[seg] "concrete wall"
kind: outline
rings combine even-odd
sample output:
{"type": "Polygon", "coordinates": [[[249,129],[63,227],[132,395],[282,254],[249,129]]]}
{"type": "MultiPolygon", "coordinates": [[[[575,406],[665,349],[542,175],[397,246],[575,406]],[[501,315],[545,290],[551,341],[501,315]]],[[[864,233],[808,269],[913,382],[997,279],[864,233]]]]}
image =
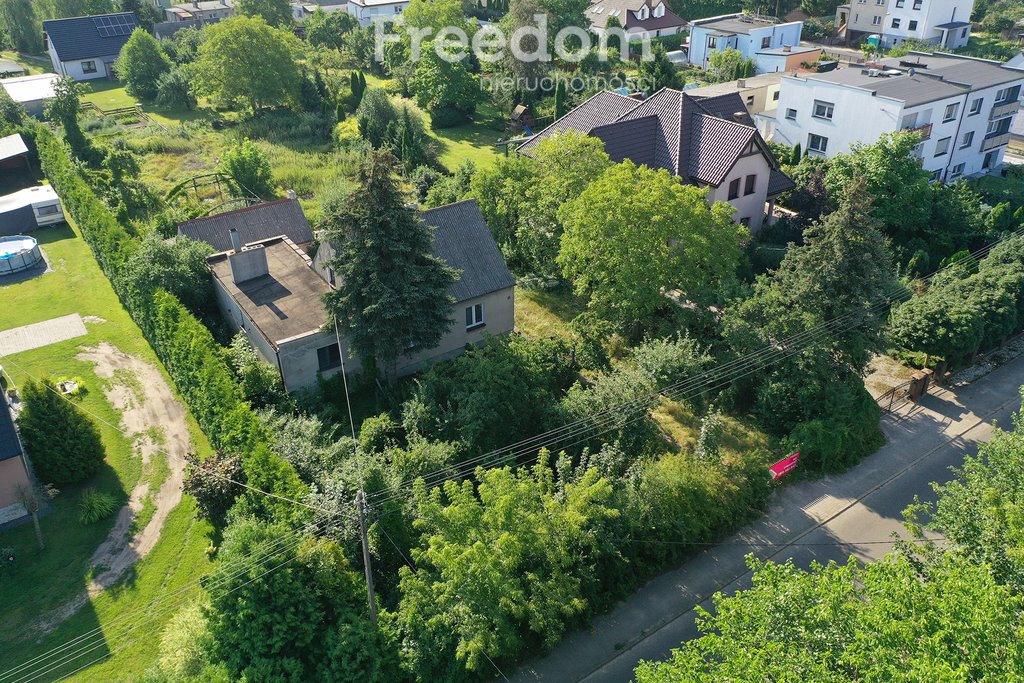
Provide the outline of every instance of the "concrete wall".
{"type": "Polygon", "coordinates": [[[776,118],[774,140],[791,145],[799,144],[807,151],[809,135],[813,133],[828,138],[826,157],[832,157],[839,153],[847,153],[855,142],[874,143],[883,133],[898,130],[901,120],[902,102],[888,98],[871,96],[870,92],[810,78],[786,76],[782,80],[776,118]],[[813,117],[814,100],[833,102],[833,118],[829,120],[813,117]],[[789,109],[797,110],[794,120],[786,118],[789,109]]]}
{"type": "Polygon", "coordinates": [[[852,0],[848,10],[842,7],[837,10],[837,28],[840,24],[840,12],[848,12],[848,31],[871,34],[876,33],[881,33],[887,11],[887,0],[852,0]]]}
{"type": "Polygon", "coordinates": [[[738,223],[745,218],[749,219],[748,224],[752,233],[758,232],[762,225],[765,211],[766,197],[771,166],[763,155],[758,151],[740,158],[721,184],[716,188],[711,188],[708,197],[709,202],[726,202],[734,208],[733,220],[738,223]],[[729,184],[736,179],[740,180],[739,197],[733,200],[728,200],[729,184]],[[746,176],[756,175],[754,193],[744,196],[746,176]]]}
{"type": "MultiPolygon", "coordinates": [[[[888,0],[888,14],[884,19],[882,31],[878,31],[882,37],[882,44],[887,47],[897,44],[908,38],[929,41],[938,41],[942,32],[935,26],[954,21],[969,21],[975,0],[922,0],[918,9],[914,9],[916,0],[888,0]],[[893,27],[893,20],[899,20],[899,28],[893,27]],[[911,22],[917,22],[915,28],[910,28],[911,22]]],[[[966,44],[966,38],[961,38],[962,29],[957,29],[955,36],[950,37],[948,48],[960,47],[966,44]]]]}
{"type": "Polygon", "coordinates": [[[20,456],[0,461],[0,524],[15,520],[26,515],[27,512],[20,500],[18,492],[19,486],[29,486],[29,481],[26,475],[25,466],[20,456]]]}
{"type": "Polygon", "coordinates": [[[88,60],[76,60],[61,63],[61,73],[77,81],[96,80],[111,77],[107,70],[102,57],[88,60]],[[84,65],[88,62],[93,62],[97,71],[90,73],[85,72],[84,65]]]}
{"type": "Polygon", "coordinates": [[[401,14],[408,5],[407,1],[404,0],[399,3],[384,5],[377,5],[366,7],[356,4],[350,1],[346,5],[348,13],[355,17],[359,22],[361,26],[367,26],[371,24],[376,20],[391,20],[398,15],[401,14]]]}
{"type": "MultiPolygon", "coordinates": [[[[333,332],[318,331],[280,344],[278,356],[287,391],[292,391],[315,386],[319,375],[326,379],[340,372],[341,366],[320,372],[318,350],[319,348],[337,345],[337,338],[333,332]]],[[[350,377],[361,373],[361,363],[351,353],[342,337],[342,355],[346,372],[350,377]]]]}
{"type": "Polygon", "coordinates": [[[406,375],[417,371],[430,363],[460,355],[468,344],[474,346],[482,344],[486,336],[500,336],[508,334],[514,330],[514,288],[509,287],[483,296],[457,303],[453,310],[453,322],[449,331],[435,348],[423,351],[400,361],[398,367],[398,375],[406,375]],[[482,304],[484,325],[467,330],[465,324],[465,307],[482,304]]]}

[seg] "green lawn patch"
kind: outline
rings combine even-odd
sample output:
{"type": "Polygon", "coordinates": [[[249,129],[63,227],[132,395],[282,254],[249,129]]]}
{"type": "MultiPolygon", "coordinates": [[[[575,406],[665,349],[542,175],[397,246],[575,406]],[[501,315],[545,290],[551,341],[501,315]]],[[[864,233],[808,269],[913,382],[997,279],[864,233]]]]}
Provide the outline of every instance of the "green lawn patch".
{"type": "MultiPolygon", "coordinates": [[[[105,467],[87,483],[62,488],[41,523],[47,548],[38,550],[31,524],[0,531],[0,547],[13,547],[17,557],[11,577],[0,579],[0,603],[5,605],[4,619],[0,623],[0,660],[12,666],[99,627],[113,650],[127,643],[115,637],[122,631],[111,623],[124,613],[144,607],[154,597],[191,581],[209,570],[205,553],[211,531],[207,524],[195,521],[190,499],[177,507],[168,518],[157,546],[121,583],[95,599],[41,640],[34,628],[84,589],[90,575],[89,558],[114,524],[114,517],[86,526],[78,518],[82,490],[91,487],[117,495],[120,504],[142,477],[155,487],[168,476],[166,464],[155,459],[144,469],[129,440],[111,426],[98,424],[106,451],[105,467]]],[[[82,406],[115,426],[121,418],[104,397],[105,380],[95,374],[92,363],[75,359],[81,348],[106,342],[163,370],[135,323],[128,316],[80,235],[70,226],[58,226],[34,232],[54,272],[0,288],[0,330],[76,313],[86,318],[87,335],[12,356],[4,365],[16,384],[20,385],[30,376],[79,377],[87,390],[81,401],[82,406]]],[[[116,654],[106,663],[75,676],[74,680],[134,680],[154,661],[160,629],[174,609],[167,612],[142,610],[156,618],[129,635],[140,640],[116,654]]],[[[99,646],[60,670],[66,674],[107,652],[103,640],[99,646]]],[[[188,425],[193,446],[202,454],[211,450],[191,416],[188,425]]],[[[55,680],[57,671],[43,679],[55,680]]]]}
{"type": "Polygon", "coordinates": [[[515,310],[515,327],[518,332],[531,337],[554,337],[569,338],[571,334],[569,322],[585,310],[585,305],[570,294],[563,292],[518,289],[516,293],[515,310]]]}

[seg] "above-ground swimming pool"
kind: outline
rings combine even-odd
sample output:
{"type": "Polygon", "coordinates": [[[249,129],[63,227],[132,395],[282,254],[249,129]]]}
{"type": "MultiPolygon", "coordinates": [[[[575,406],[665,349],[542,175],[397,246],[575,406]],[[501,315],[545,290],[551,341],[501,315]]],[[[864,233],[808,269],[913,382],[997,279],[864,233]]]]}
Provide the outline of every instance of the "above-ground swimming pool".
{"type": "Polygon", "coordinates": [[[21,271],[32,268],[42,261],[42,255],[36,239],[23,235],[0,237],[0,276],[21,271]]]}

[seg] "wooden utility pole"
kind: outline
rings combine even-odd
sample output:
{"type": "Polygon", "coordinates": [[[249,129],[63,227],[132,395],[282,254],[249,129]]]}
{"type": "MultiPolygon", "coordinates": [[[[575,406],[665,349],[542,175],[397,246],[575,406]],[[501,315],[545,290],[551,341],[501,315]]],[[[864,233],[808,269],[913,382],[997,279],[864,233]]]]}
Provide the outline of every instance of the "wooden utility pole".
{"type": "Polygon", "coordinates": [[[358,518],[364,565],[364,570],[367,588],[367,593],[369,612],[371,620],[374,626],[377,626],[377,612],[375,600],[373,579],[372,575],[371,558],[368,540],[366,519],[365,515],[366,509],[365,494],[361,489],[356,498],[356,505],[358,514],[358,518]]]}

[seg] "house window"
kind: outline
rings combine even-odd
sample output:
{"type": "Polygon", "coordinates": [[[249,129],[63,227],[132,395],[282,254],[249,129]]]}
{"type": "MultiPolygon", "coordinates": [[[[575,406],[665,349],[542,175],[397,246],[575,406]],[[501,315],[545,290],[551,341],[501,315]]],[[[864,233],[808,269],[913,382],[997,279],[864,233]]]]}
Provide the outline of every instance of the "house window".
{"type": "Polygon", "coordinates": [[[917,29],[918,24],[918,20],[911,20],[908,24],[908,30],[912,31],[917,29]]]}
{"type": "Polygon", "coordinates": [[[954,103],[946,106],[943,117],[943,122],[947,122],[951,121],[955,119],[958,111],[959,103],[954,103]]]}
{"type": "Polygon", "coordinates": [[[761,43],[761,48],[764,49],[769,48],[771,44],[771,37],[769,36],[767,37],[763,37],[761,43]]]}
{"type": "Polygon", "coordinates": [[[709,37],[708,40],[708,48],[711,49],[716,49],[717,47],[717,38],[715,37],[709,37]]]}
{"type": "Polygon", "coordinates": [[[737,178],[730,182],[728,190],[728,200],[733,200],[739,197],[741,178],[737,178]]]}
{"type": "Polygon", "coordinates": [[[746,176],[745,182],[744,195],[746,196],[754,194],[756,187],[756,175],[752,174],[746,176]]]}
{"type": "Polygon", "coordinates": [[[947,137],[939,140],[936,145],[935,157],[942,156],[948,153],[949,148],[951,140],[951,137],[947,137]]]}
{"type": "Polygon", "coordinates": [[[744,226],[749,227],[750,221],[751,221],[750,217],[742,217],[739,221],[740,224],[744,226]]]}
{"type": "Polygon", "coordinates": [[[902,120],[902,129],[908,129],[915,128],[917,123],[917,118],[918,114],[917,112],[905,115],[902,120]]]}
{"type": "Polygon", "coordinates": [[[339,367],[341,364],[341,358],[340,349],[337,342],[317,349],[317,354],[319,371],[322,372],[339,367]]]}
{"type": "Polygon", "coordinates": [[[482,304],[476,304],[465,308],[466,330],[470,330],[484,325],[482,310],[482,304]]]}
{"type": "Polygon", "coordinates": [[[858,0],[858,3],[861,4],[866,4],[866,0],[858,0]]]}
{"type": "Polygon", "coordinates": [[[913,9],[916,10],[920,10],[922,7],[922,0],[914,0],[913,5],[913,9]]]}
{"type": "Polygon", "coordinates": [[[895,7],[898,8],[903,8],[905,4],[905,0],[896,0],[895,7]]]}
{"type": "Polygon", "coordinates": [[[855,13],[853,21],[854,24],[858,24],[859,22],[859,13],[855,13]]]}
{"type": "Polygon", "coordinates": [[[797,113],[797,109],[788,108],[786,112],[786,120],[796,120],[797,113]]]}
{"type": "Polygon", "coordinates": [[[332,268],[328,268],[328,281],[330,285],[334,286],[336,283],[336,277],[335,272],[332,268]]]}
{"type": "Polygon", "coordinates": [[[989,123],[987,130],[987,137],[1002,135],[1009,132],[1012,117],[1007,117],[989,123]]]}
{"type": "Polygon", "coordinates": [[[748,95],[750,96],[747,96],[745,101],[747,106],[752,106],[754,103],[754,96],[752,95],[748,95]]]}
{"type": "Polygon", "coordinates": [[[968,28],[964,27],[966,28],[963,28],[961,34],[961,38],[966,38],[968,34],[968,28]]]}
{"type": "Polygon", "coordinates": [[[773,94],[772,100],[776,102],[779,100],[780,92],[781,91],[776,90],[773,94]]]}
{"type": "Polygon", "coordinates": [[[814,103],[813,116],[816,118],[831,120],[833,117],[834,104],[832,103],[816,100],[814,103]]]}
{"type": "Polygon", "coordinates": [[[48,205],[46,206],[42,206],[35,209],[36,214],[41,217],[44,216],[56,215],[59,211],[59,205],[48,205]]]}
{"type": "Polygon", "coordinates": [[[900,24],[901,22],[900,18],[893,18],[892,21],[891,27],[895,29],[896,29],[900,28],[900,24]]]}
{"type": "Polygon", "coordinates": [[[961,163],[954,166],[951,171],[951,177],[955,178],[962,175],[964,171],[965,167],[965,163],[961,163]]]}
{"type": "Polygon", "coordinates": [[[981,111],[983,103],[983,98],[979,98],[972,101],[970,107],[969,112],[969,116],[977,115],[981,111]]]}
{"type": "Polygon", "coordinates": [[[935,182],[940,180],[942,175],[942,171],[941,169],[933,171],[930,178],[930,182],[935,182]]]}
{"type": "Polygon", "coordinates": [[[873,16],[872,19],[872,25],[880,25],[882,22],[882,17],[878,16],[873,16]]]}
{"type": "Polygon", "coordinates": [[[88,74],[97,73],[97,68],[95,60],[81,61],[81,65],[83,73],[88,74]]]}
{"type": "Polygon", "coordinates": [[[810,134],[808,140],[808,149],[814,152],[823,154],[827,151],[828,138],[814,134],[810,134]]]}
{"type": "Polygon", "coordinates": [[[960,147],[962,149],[970,147],[973,142],[974,136],[974,131],[969,131],[963,135],[960,147]]]}
{"type": "Polygon", "coordinates": [[[996,104],[1003,104],[1010,101],[1018,99],[1020,91],[1020,86],[1013,86],[1015,87],[1006,88],[999,90],[996,95],[996,104]]]}

